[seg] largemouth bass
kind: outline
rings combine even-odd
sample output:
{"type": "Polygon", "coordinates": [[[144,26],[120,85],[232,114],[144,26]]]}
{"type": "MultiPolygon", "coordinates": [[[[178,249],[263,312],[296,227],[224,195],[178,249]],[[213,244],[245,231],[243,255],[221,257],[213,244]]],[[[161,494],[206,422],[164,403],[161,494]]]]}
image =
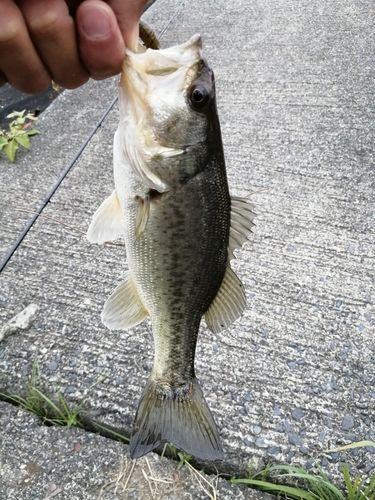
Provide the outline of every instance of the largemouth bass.
{"type": "Polygon", "coordinates": [[[184,451],[199,458],[214,460],[222,457],[222,449],[217,429],[195,375],[194,360],[198,332],[202,316],[212,331],[218,332],[232,324],[243,312],[246,302],[243,286],[229,265],[234,250],[242,245],[251,231],[253,218],[252,208],[246,199],[229,196],[220,128],[216,105],[214,75],[202,55],[201,39],[197,34],[184,44],[160,50],[149,49],[136,53],[126,51],[120,85],[120,122],[114,138],[114,173],[115,189],[94,214],[88,233],[90,242],[101,243],[124,236],[129,270],[105,304],[102,316],[103,323],[110,329],[128,329],[150,317],[154,340],[154,362],[152,372],[142,395],[135,419],[130,444],[131,457],[140,457],[165,442],[171,442],[184,451]]]}

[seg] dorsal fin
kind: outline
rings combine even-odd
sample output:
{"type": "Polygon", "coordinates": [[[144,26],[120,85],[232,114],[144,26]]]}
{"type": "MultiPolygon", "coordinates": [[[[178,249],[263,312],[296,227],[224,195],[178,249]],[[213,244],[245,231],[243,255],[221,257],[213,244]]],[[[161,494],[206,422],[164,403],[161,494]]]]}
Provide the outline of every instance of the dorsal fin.
{"type": "Polygon", "coordinates": [[[252,227],[255,225],[254,222],[255,214],[253,210],[253,205],[245,198],[233,196],[231,198],[231,214],[230,229],[228,251],[228,256],[229,260],[234,258],[233,251],[240,248],[249,236],[252,231],[252,227]]]}

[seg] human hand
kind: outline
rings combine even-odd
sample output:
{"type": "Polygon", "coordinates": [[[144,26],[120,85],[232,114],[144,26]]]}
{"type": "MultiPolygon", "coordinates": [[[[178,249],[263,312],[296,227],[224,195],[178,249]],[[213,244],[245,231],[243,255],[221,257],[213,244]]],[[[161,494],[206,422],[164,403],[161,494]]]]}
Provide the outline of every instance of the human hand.
{"type": "Polygon", "coordinates": [[[64,88],[75,88],[86,82],[89,78],[100,79],[119,73],[124,55],[125,44],[135,51],[138,41],[138,22],[147,0],[29,0],[0,0],[0,85],[8,81],[11,85],[24,92],[37,93],[48,87],[53,80],[64,88]]]}

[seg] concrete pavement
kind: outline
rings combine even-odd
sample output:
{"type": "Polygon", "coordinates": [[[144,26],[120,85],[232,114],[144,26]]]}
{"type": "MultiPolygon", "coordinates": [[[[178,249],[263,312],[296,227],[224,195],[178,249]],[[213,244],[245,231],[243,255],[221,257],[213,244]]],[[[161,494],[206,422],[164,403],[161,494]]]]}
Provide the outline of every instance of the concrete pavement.
{"type": "MultiPolygon", "coordinates": [[[[371,448],[344,453],[326,453],[331,448],[362,439],[375,439],[374,289],[375,285],[373,81],[374,12],[370,2],[273,1],[193,2],[185,3],[159,0],[147,14],[151,24],[160,30],[172,18],[162,42],[165,46],[182,41],[201,31],[206,55],[214,69],[230,187],[234,194],[253,194],[258,213],[257,228],[252,240],[237,255],[236,268],[245,285],[249,305],[243,318],[227,331],[214,335],[202,325],[197,354],[197,372],[221,433],[227,462],[233,467],[260,467],[269,461],[299,463],[309,467],[318,462],[337,478],[340,460],[350,462],[354,473],[369,475],[374,471],[375,455],[371,448]]],[[[122,246],[95,247],[83,238],[93,212],[112,189],[111,144],[117,120],[116,106],[103,121],[39,218],[11,258],[1,276],[1,320],[4,324],[32,302],[40,307],[31,327],[8,336],[0,344],[0,386],[17,393],[25,389],[33,358],[39,362],[43,383],[53,391],[60,387],[70,401],[84,401],[95,417],[129,432],[136,405],[152,364],[152,340],[148,322],[128,332],[109,332],[99,323],[102,305],[127,267],[122,246]]],[[[1,160],[1,245],[5,256],[31,216],[25,210],[34,212],[89,135],[114,96],[114,81],[91,83],[78,91],[63,93],[37,123],[42,134],[34,139],[32,149],[14,167],[1,160]]]]}

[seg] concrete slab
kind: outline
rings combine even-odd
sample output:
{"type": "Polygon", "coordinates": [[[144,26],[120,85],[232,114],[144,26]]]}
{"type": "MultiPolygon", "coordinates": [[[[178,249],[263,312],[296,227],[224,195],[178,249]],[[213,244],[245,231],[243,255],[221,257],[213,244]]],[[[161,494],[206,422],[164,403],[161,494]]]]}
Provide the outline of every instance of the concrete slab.
{"type": "MultiPolygon", "coordinates": [[[[197,355],[197,372],[222,435],[227,461],[240,468],[248,464],[256,468],[271,460],[311,465],[319,460],[327,471],[337,475],[339,460],[351,463],[354,473],[369,474],[374,470],[374,449],[360,449],[349,454],[325,453],[328,449],[353,441],[375,438],[374,287],[374,178],[372,122],[373,118],[371,46],[374,32],[369,2],[290,2],[286,0],[237,2],[189,2],[165,35],[165,45],[184,40],[193,33],[202,31],[207,55],[216,71],[220,113],[231,187],[235,195],[253,192],[259,215],[255,237],[239,254],[235,265],[246,287],[249,306],[243,318],[228,331],[216,336],[202,328],[197,355]]],[[[118,116],[113,111],[93,139],[1,276],[1,320],[6,322],[32,302],[40,306],[31,328],[9,335],[0,345],[0,384],[18,392],[25,387],[33,358],[38,358],[44,383],[53,391],[59,386],[70,400],[84,400],[95,416],[129,431],[134,412],[152,363],[152,339],[148,323],[127,332],[109,332],[101,325],[99,316],[103,303],[126,269],[124,250],[121,246],[96,247],[88,244],[83,237],[93,211],[112,190],[111,143],[118,116]]]]}
{"type": "Polygon", "coordinates": [[[264,500],[275,498],[267,494],[246,488],[240,488],[217,476],[208,476],[193,469],[189,466],[179,467],[178,463],[153,454],[145,458],[133,461],[126,457],[126,446],[80,429],[61,427],[48,427],[41,425],[36,418],[11,405],[0,402],[0,497],[9,500],[43,500],[55,498],[59,500],[78,499],[82,500],[95,499],[107,500],[136,499],[148,500],[166,498],[172,500],[206,499],[210,497],[223,499],[264,500]]]}

